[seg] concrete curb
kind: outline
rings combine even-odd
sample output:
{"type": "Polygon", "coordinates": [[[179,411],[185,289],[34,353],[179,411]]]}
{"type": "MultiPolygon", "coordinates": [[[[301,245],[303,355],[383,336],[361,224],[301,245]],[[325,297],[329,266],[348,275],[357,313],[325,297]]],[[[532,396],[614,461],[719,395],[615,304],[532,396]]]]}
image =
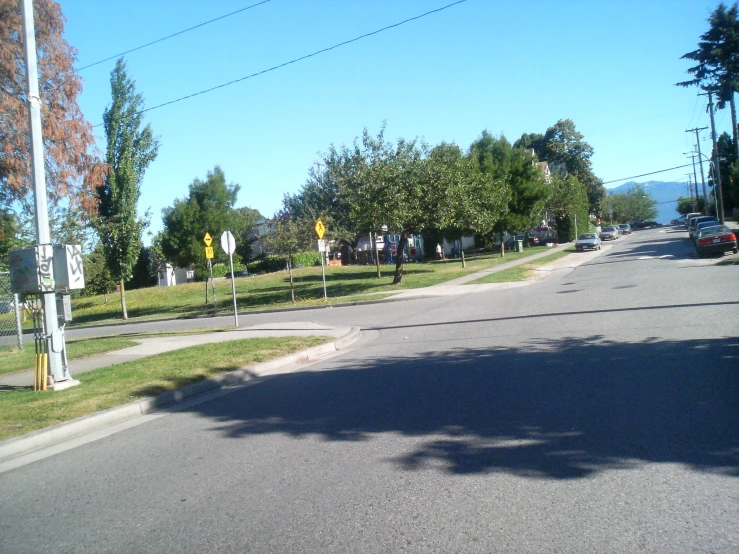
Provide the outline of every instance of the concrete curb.
{"type": "Polygon", "coordinates": [[[201,395],[255,380],[278,369],[298,363],[312,361],[326,355],[346,348],[358,340],[361,332],[360,327],[352,327],[347,334],[331,342],[245,368],[213,377],[206,380],[155,396],[119,406],[54,426],[0,442],[0,464],[41,449],[120,423],[180,404],[201,395]]]}

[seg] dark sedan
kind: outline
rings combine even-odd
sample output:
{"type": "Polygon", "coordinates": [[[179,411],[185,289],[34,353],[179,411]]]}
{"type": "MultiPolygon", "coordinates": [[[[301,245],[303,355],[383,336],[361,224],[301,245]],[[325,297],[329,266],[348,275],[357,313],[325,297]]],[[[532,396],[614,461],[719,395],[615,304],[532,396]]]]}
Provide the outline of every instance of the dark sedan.
{"type": "Polygon", "coordinates": [[[737,239],[735,235],[729,228],[724,225],[715,225],[717,226],[705,227],[700,230],[696,236],[696,251],[699,257],[714,254],[721,254],[730,251],[736,254],[738,252],[737,245],[737,239]]]}

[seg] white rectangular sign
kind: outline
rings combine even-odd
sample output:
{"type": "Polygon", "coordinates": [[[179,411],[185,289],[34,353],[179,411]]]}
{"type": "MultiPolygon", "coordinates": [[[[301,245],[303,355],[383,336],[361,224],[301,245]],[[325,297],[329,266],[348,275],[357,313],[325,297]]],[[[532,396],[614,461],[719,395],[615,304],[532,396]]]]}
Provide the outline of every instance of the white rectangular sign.
{"type": "Polygon", "coordinates": [[[326,252],[326,245],[325,240],[318,240],[318,251],[321,252],[326,252]]]}

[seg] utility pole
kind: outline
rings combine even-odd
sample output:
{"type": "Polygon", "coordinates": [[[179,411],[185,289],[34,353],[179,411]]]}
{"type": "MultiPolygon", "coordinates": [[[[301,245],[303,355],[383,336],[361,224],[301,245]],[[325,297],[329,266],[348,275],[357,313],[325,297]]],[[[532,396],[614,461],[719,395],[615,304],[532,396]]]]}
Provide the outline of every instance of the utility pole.
{"type": "Polygon", "coordinates": [[[689,197],[691,200],[691,204],[693,200],[692,176],[689,172],[684,175],[688,176],[689,181],[688,182],[688,189],[689,197]]]}
{"type": "MultiPolygon", "coordinates": [[[[695,185],[695,192],[696,204],[698,201],[698,186],[696,170],[695,165],[695,153],[691,153],[688,155],[690,155],[693,167],[693,181],[695,185]]],[[[692,196],[692,191],[690,192],[691,196],[692,196]]],[[[689,153],[684,153],[687,154],[689,153]]]]}
{"type": "MultiPolygon", "coordinates": [[[[687,130],[684,132],[695,132],[696,138],[696,143],[698,152],[699,162],[701,174],[702,187],[704,200],[704,209],[707,213],[708,202],[707,197],[704,173],[701,155],[700,145],[699,138],[699,131],[707,129],[707,127],[702,128],[696,128],[687,130]]],[[[696,190],[697,188],[697,179],[696,181],[696,190]]]]}
{"type": "Polygon", "coordinates": [[[321,162],[317,161],[313,163],[318,167],[318,176],[319,184],[323,185],[322,184],[322,171],[321,169],[324,164],[321,162]]]}
{"type": "MultiPolygon", "coordinates": [[[[29,128],[31,140],[32,177],[34,188],[35,221],[36,229],[36,243],[39,247],[46,246],[51,250],[51,241],[48,218],[47,192],[45,178],[45,159],[43,151],[40,96],[39,95],[37,58],[32,0],[21,0],[24,43],[24,53],[27,71],[29,128]]],[[[56,294],[52,287],[51,291],[41,292],[43,315],[44,336],[54,390],[60,390],[80,383],[71,378],[63,358],[64,346],[64,335],[59,326],[56,301],[56,294]]],[[[49,258],[49,264],[53,270],[53,262],[49,258]]]]}
{"type": "Polygon", "coordinates": [[[718,150],[717,145],[712,98],[712,93],[710,90],[707,92],[709,101],[709,109],[711,124],[711,131],[713,147],[713,165],[715,182],[714,187],[714,194],[716,197],[716,202],[719,221],[721,224],[725,224],[721,180],[720,176],[718,150]]]}

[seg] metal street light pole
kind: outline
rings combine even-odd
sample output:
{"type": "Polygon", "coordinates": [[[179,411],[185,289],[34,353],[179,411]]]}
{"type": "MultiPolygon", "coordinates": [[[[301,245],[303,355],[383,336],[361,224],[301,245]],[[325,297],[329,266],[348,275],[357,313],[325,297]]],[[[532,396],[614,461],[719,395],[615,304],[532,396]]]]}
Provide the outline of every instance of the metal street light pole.
{"type": "MultiPolygon", "coordinates": [[[[38,83],[38,70],[32,0],[21,0],[24,46],[24,50],[27,72],[29,126],[31,142],[32,177],[34,188],[35,222],[36,226],[36,242],[39,247],[45,247],[51,252],[51,241],[48,218],[48,212],[41,119],[41,107],[38,83]]],[[[43,312],[43,326],[51,376],[54,382],[54,391],[79,383],[71,378],[63,358],[64,346],[64,336],[60,328],[57,314],[56,295],[53,284],[53,261],[49,257],[48,262],[50,272],[51,290],[46,290],[41,293],[43,312]]]]}

